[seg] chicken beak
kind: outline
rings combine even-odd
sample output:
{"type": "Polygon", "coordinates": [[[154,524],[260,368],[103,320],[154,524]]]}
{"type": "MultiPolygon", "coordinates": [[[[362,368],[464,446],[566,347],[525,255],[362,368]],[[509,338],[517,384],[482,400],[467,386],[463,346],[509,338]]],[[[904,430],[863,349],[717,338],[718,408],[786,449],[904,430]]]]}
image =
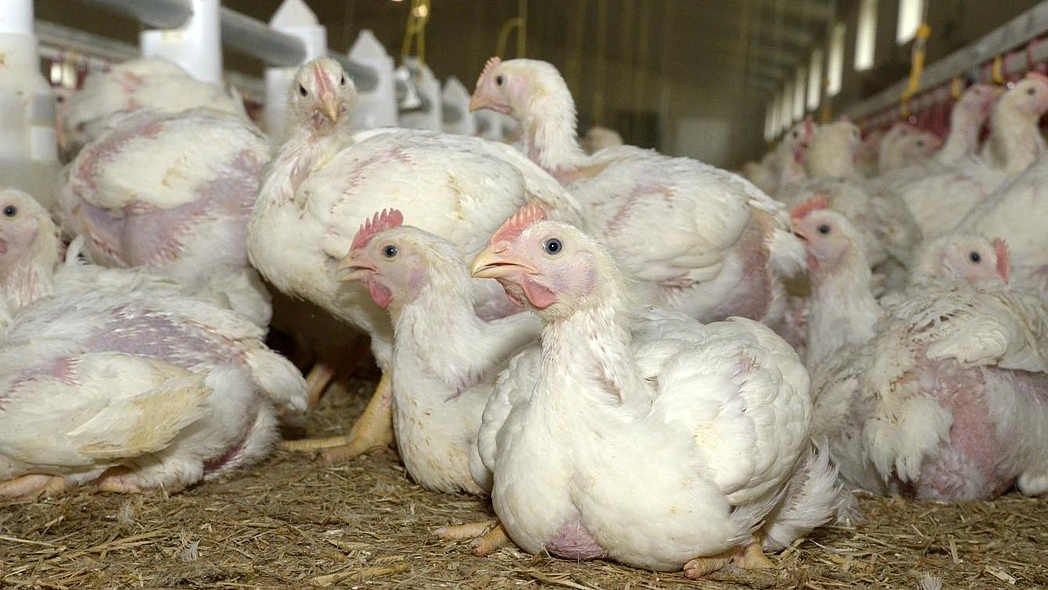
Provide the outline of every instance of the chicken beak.
{"type": "Polygon", "coordinates": [[[341,259],[337,268],[337,280],[341,282],[361,281],[373,273],[377,272],[377,269],[370,265],[366,265],[357,251],[353,251],[341,259]]]}
{"type": "Polygon", "coordinates": [[[490,101],[484,96],[479,92],[472,94],[469,106],[469,111],[474,112],[486,108],[486,107],[490,101]]]}
{"type": "Polygon", "coordinates": [[[337,122],[339,115],[339,103],[335,93],[326,93],[321,96],[319,110],[333,123],[337,122]]]}
{"type": "Polygon", "coordinates": [[[482,109],[488,109],[499,113],[509,115],[513,111],[509,106],[500,102],[497,96],[485,88],[478,88],[471,97],[469,108],[470,112],[474,112],[482,109]]]}
{"type": "Polygon", "coordinates": [[[501,248],[499,252],[494,251],[490,246],[474,257],[471,268],[471,275],[475,278],[504,278],[522,272],[533,274],[535,269],[505,252],[505,248],[501,248]]]}

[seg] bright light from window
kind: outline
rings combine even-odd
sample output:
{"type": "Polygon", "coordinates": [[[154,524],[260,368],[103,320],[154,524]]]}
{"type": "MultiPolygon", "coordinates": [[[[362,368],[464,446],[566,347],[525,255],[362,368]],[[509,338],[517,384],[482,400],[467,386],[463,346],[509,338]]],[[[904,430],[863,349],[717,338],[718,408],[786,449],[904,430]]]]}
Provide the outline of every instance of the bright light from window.
{"type": "Polygon", "coordinates": [[[792,101],[794,94],[794,83],[792,80],[787,82],[783,90],[783,97],[780,106],[780,130],[784,131],[788,130],[791,124],[792,105],[792,101]]]}
{"type": "Polygon", "coordinates": [[[810,111],[818,108],[820,103],[821,93],[823,50],[818,48],[813,50],[810,60],[809,70],[807,107],[810,111]]]}
{"type": "Polygon", "coordinates": [[[807,68],[801,67],[796,72],[794,84],[793,117],[793,121],[799,121],[804,118],[805,110],[805,89],[808,81],[807,68]]]}
{"type": "Polygon", "coordinates": [[[774,116],[777,104],[776,106],[774,101],[767,103],[764,126],[764,138],[766,142],[770,142],[774,137],[774,116]]]}
{"type": "Polygon", "coordinates": [[[827,96],[831,97],[835,96],[840,92],[842,84],[843,65],[844,55],[844,45],[846,33],[846,25],[843,23],[836,23],[832,32],[829,53],[827,73],[828,82],[827,87],[827,96]]]}
{"type": "Polygon", "coordinates": [[[872,67],[874,62],[875,42],[877,11],[877,0],[862,0],[859,14],[856,38],[855,71],[863,71],[872,67]]]}
{"type": "Polygon", "coordinates": [[[778,133],[781,127],[781,116],[783,96],[783,92],[780,90],[776,95],[772,107],[772,116],[770,134],[773,139],[778,133]]]}
{"type": "Polygon", "coordinates": [[[915,37],[918,28],[920,24],[924,6],[924,0],[899,0],[899,14],[897,22],[897,43],[901,45],[906,43],[915,37]]]}

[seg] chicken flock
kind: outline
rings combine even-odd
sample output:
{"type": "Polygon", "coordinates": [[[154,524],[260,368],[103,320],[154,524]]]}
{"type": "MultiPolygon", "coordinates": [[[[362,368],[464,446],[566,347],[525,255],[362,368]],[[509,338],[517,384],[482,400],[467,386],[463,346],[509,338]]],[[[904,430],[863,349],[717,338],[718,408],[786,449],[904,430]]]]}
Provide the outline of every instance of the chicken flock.
{"type": "Polygon", "coordinates": [[[521,126],[517,145],[427,131],[349,128],[356,90],[339,63],[323,57],[300,67],[290,91],[287,136],[269,138],[251,123],[235,96],[195,81],[159,59],[129,62],[93,79],[59,110],[60,139],[70,159],[53,196],[0,190],[0,496],[39,496],[80,484],[115,492],[174,491],[258,462],[276,447],[280,419],[313,406],[334,370],[319,361],[307,377],[264,341],[274,315],[267,286],[328,313],[338,332],[365,332],[382,377],[363,415],[344,437],[284,441],[288,450],[320,450],[327,461],[345,460],[394,442],[411,478],[428,489],[490,497],[497,521],[451,525],[435,532],[485,555],[507,544],[572,560],[601,559],[699,577],[725,567],[772,567],[765,553],[783,549],[821,525],[853,516],[851,490],[947,501],[989,500],[1013,488],[1031,496],[1048,492],[1048,240],[1037,219],[1048,219],[1048,159],[1037,121],[1048,108],[1048,78],[1034,73],[1007,90],[976,83],[956,102],[946,140],[903,124],[865,138],[848,119],[818,125],[808,118],[786,133],[778,147],[739,174],[630,146],[604,128],[578,141],[574,99],[556,67],[537,60],[488,60],[469,105],[509,115],[521,126]]]}

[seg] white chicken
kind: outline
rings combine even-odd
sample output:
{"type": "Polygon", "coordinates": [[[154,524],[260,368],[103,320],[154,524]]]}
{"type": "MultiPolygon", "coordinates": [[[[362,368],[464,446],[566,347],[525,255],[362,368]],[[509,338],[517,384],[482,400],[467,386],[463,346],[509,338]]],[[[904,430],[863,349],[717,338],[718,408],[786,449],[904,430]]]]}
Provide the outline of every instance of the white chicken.
{"type": "Polygon", "coordinates": [[[881,150],[878,163],[878,171],[882,174],[920,163],[931,158],[938,151],[942,144],[941,140],[932,132],[921,130],[914,130],[913,132],[898,138],[886,149],[881,150]]]}
{"type": "MultiPolygon", "coordinates": [[[[1048,440],[1043,433],[1048,431],[1048,309],[1037,299],[1007,290],[1002,280],[1007,276],[1006,254],[997,257],[996,264],[970,267],[970,253],[940,241],[941,278],[925,277],[882,312],[858,279],[866,269],[854,230],[840,215],[815,209],[795,223],[795,231],[805,239],[820,307],[812,309],[810,343],[832,341],[811,357],[815,412],[813,438],[825,445],[848,483],[876,493],[909,493],[928,500],[961,501],[993,498],[1017,482],[1022,492],[1036,495],[1048,491],[1048,440]]],[[[989,245],[991,253],[1002,246],[989,245]]]]}
{"type": "Polygon", "coordinates": [[[178,284],[133,271],[89,266],[77,261],[77,248],[71,246],[66,264],[55,270],[60,244],[54,224],[30,196],[7,190],[0,197],[0,240],[6,246],[0,254],[0,299],[11,305],[0,345],[0,476],[0,495],[18,496],[57,491],[67,484],[97,480],[102,490],[135,491],[161,487],[171,491],[264,458],[277,438],[276,406],[305,409],[305,382],[293,364],[263,346],[264,330],[234,313],[181,294],[178,284]]]}
{"type": "Polygon", "coordinates": [[[85,145],[101,137],[106,130],[107,122],[112,115],[142,110],[154,110],[173,113],[199,108],[206,108],[234,115],[246,122],[248,118],[241,99],[233,89],[196,80],[176,64],[159,58],[142,58],[117,64],[107,71],[94,73],[87,77],[82,89],[72,94],[58,109],[59,143],[64,152],[71,157],[85,145]]]}
{"type": "Polygon", "coordinates": [[[797,272],[803,255],[797,241],[789,234],[786,210],[743,178],[692,159],[670,157],[626,145],[587,156],[575,139],[576,107],[566,83],[555,67],[543,61],[516,59],[504,62],[492,57],[479,78],[470,109],[485,108],[512,115],[523,127],[521,146],[530,159],[562,182],[585,209],[586,227],[612,251],[644,299],[706,321],[738,315],[776,324],[784,308],[782,279],[797,272]]]}
{"type": "Polygon", "coordinates": [[[959,162],[963,159],[974,155],[978,152],[980,132],[993,110],[994,103],[1003,95],[1005,88],[993,85],[977,83],[965,90],[953,107],[950,114],[950,128],[944,146],[933,158],[938,164],[951,165],[959,162]]]}
{"type": "Polygon", "coordinates": [[[473,276],[496,278],[516,297],[524,298],[543,322],[542,350],[515,357],[511,369],[501,376],[485,411],[479,438],[480,458],[494,476],[492,502],[506,532],[523,550],[575,560],[607,558],[655,570],[683,570],[688,577],[698,577],[732,563],[741,567],[770,567],[761,550],[781,549],[832,517],[843,496],[835,483],[836,474],[824,457],[815,455],[808,441],[810,405],[807,374],[791,348],[765,326],[741,317],[706,325],[679,314],[632,307],[624,273],[603,246],[573,226],[545,219],[534,209],[510,220],[473,262],[473,276]]]}
{"type": "Polygon", "coordinates": [[[582,143],[586,152],[592,154],[600,151],[606,148],[621,146],[625,143],[618,132],[612,129],[598,125],[594,125],[587,130],[582,143]]]}
{"type": "Polygon", "coordinates": [[[269,296],[256,272],[249,266],[246,246],[247,222],[257,194],[259,172],[271,154],[265,138],[253,125],[236,117],[202,109],[175,114],[150,111],[128,115],[98,140],[85,147],[63,172],[55,212],[66,232],[85,237],[85,250],[93,262],[108,266],[137,267],[175,279],[202,297],[244,315],[261,326],[267,326],[271,315],[269,296]]]}
{"type": "Polygon", "coordinates": [[[1007,175],[1016,175],[1024,171],[1045,149],[1046,145],[1038,127],[1039,118],[1048,110],[1048,77],[1037,72],[1029,72],[1024,80],[1018,83],[1001,98],[993,112],[991,119],[992,132],[983,148],[981,155],[991,166],[1007,175]]]}
{"type": "Polygon", "coordinates": [[[484,407],[492,391],[496,377],[513,353],[538,340],[541,324],[533,314],[522,313],[486,322],[475,314],[471,281],[461,250],[445,240],[411,226],[403,226],[403,215],[397,210],[379,213],[356,234],[351,250],[339,265],[340,280],[364,282],[374,302],[391,313],[394,335],[391,380],[394,431],[399,452],[411,477],[423,486],[439,491],[485,494],[490,490],[490,481],[475,481],[470,470],[470,461],[478,461],[476,440],[484,407]]]}
{"type": "MultiPolygon", "coordinates": [[[[326,459],[344,459],[392,441],[388,379],[385,375],[391,363],[393,330],[388,313],[377,306],[361,285],[338,282],[336,266],[349,250],[360,223],[373,213],[376,200],[395,208],[411,211],[419,228],[448,240],[468,255],[481,250],[486,237],[523,204],[534,199],[554,216],[578,223],[581,217],[577,203],[557,182],[509,146],[476,138],[410,130],[378,130],[359,135],[345,148],[343,113],[354,95],[351,81],[341,85],[342,67],[316,67],[316,62],[303,66],[310,84],[296,88],[293,94],[291,136],[266,170],[249,227],[249,249],[252,262],[280,291],[309,300],[371,336],[373,354],[385,374],[366,411],[349,435],[316,444],[337,445],[325,453],[326,459]],[[326,109],[335,114],[336,121],[315,127],[316,112],[330,119],[326,109]],[[334,89],[335,107],[328,106],[322,88],[334,89]]],[[[521,309],[490,281],[473,281],[478,316],[487,319],[509,315],[521,309]]]]}
{"type": "Polygon", "coordinates": [[[858,179],[861,175],[856,163],[861,145],[861,137],[858,127],[850,121],[843,118],[835,122],[819,126],[809,144],[807,156],[805,163],[809,177],[813,179],[831,178],[846,179],[858,179]]]}

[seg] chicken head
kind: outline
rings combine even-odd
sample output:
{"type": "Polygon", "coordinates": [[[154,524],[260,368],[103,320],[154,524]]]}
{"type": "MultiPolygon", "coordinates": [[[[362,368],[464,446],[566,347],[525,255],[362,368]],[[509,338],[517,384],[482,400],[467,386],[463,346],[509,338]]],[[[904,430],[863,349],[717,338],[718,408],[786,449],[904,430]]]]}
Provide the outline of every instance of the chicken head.
{"type": "Polygon", "coordinates": [[[45,268],[50,268],[59,261],[59,241],[56,227],[50,216],[36,200],[24,192],[13,189],[0,190],[0,279],[6,282],[14,270],[34,261],[45,268]]]}
{"type": "Polygon", "coordinates": [[[525,299],[543,320],[567,317],[577,310],[599,304],[606,299],[604,291],[624,282],[622,276],[601,244],[575,227],[561,222],[547,220],[544,212],[537,204],[531,203],[517,212],[494,234],[487,247],[476,256],[472,265],[472,276],[478,278],[493,278],[498,280],[512,299],[522,303],[525,299]]]}
{"type": "MultiPolygon", "coordinates": [[[[559,80],[560,76],[555,67],[545,62],[525,59],[514,59],[503,62],[497,57],[490,58],[478,80],[470,102],[470,111],[488,109],[517,118],[523,121],[542,110],[532,103],[538,98],[559,100],[567,104],[574,104],[570,93],[563,84],[544,84],[543,80],[559,80]]],[[[551,115],[544,111],[543,116],[551,115]]]]}
{"type": "Polygon", "coordinates": [[[807,257],[809,268],[813,277],[826,276],[837,270],[852,252],[861,251],[862,239],[846,218],[838,213],[828,210],[828,199],[823,195],[817,195],[791,209],[792,231],[803,242],[807,257]]]}
{"type": "Polygon", "coordinates": [[[1048,76],[1035,72],[1027,73],[1027,77],[1015,84],[1001,99],[1000,106],[1009,108],[1025,115],[1038,117],[1048,111],[1048,76]]]}
{"type": "Polygon", "coordinates": [[[352,108],[356,100],[356,92],[354,84],[338,61],[328,58],[319,58],[302,65],[296,73],[289,100],[293,121],[300,124],[311,124],[316,131],[328,133],[340,126],[347,125],[349,120],[345,116],[352,108]]]}
{"type": "Polygon", "coordinates": [[[402,228],[403,216],[400,211],[394,209],[380,211],[363,224],[355,236],[350,251],[338,264],[339,280],[345,282],[359,281],[365,284],[373,301],[382,308],[387,309],[394,303],[395,293],[402,297],[413,287],[420,287],[418,262],[420,253],[411,240],[405,240],[404,231],[395,231],[402,228]]]}
{"type": "Polygon", "coordinates": [[[971,86],[962,94],[955,108],[961,109],[983,121],[988,117],[995,103],[1004,93],[1005,89],[999,86],[979,83],[971,86]]]}
{"type": "Polygon", "coordinates": [[[923,246],[918,255],[913,273],[915,277],[940,277],[961,279],[973,284],[989,282],[1007,282],[1010,271],[1010,257],[1008,247],[1005,241],[999,238],[992,241],[981,236],[962,234],[951,234],[933,240],[923,246]]]}

